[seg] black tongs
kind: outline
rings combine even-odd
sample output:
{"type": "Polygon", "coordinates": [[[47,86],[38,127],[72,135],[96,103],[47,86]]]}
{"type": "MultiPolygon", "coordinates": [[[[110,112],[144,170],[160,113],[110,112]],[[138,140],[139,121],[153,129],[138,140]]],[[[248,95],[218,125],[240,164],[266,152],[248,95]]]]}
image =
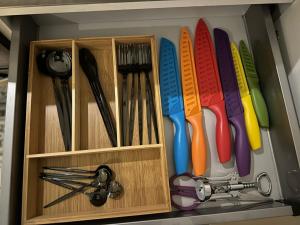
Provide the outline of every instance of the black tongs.
{"type": "Polygon", "coordinates": [[[43,50],[37,57],[37,65],[40,72],[52,78],[53,86],[58,115],[61,130],[66,151],[71,151],[71,113],[72,109],[71,104],[72,101],[71,96],[71,91],[69,86],[68,81],[72,74],[72,59],[70,54],[67,50],[61,49],[55,50],[43,50]]]}
{"type": "Polygon", "coordinates": [[[102,88],[98,78],[98,72],[96,60],[92,53],[88,49],[84,48],[83,48],[79,50],[79,61],[82,68],[87,77],[89,82],[95,98],[102,117],[112,145],[115,147],[117,146],[117,140],[116,129],[113,118],[111,114],[110,108],[107,102],[102,88]]]}

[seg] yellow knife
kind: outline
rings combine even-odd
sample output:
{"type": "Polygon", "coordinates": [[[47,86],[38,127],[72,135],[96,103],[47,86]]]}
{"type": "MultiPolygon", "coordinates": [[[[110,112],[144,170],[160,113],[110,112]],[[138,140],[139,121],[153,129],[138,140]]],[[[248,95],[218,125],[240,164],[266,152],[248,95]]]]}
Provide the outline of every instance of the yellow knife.
{"type": "Polygon", "coordinates": [[[244,110],[244,115],[246,126],[247,134],[249,139],[250,145],[252,150],[258,150],[261,146],[261,142],[260,131],[257,118],[254,109],[249,91],[244,71],[243,67],[239,53],[239,51],[235,43],[231,43],[231,48],[234,64],[236,74],[238,83],[239,90],[241,97],[242,103],[244,110]]]}

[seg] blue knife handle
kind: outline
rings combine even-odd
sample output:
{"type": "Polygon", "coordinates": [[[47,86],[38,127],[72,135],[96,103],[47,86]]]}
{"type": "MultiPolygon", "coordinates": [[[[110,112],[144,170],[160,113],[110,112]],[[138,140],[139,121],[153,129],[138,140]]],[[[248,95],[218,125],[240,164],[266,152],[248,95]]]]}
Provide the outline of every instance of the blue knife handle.
{"type": "Polygon", "coordinates": [[[184,173],[188,171],[189,157],[189,151],[187,139],[186,129],[186,125],[184,113],[183,111],[177,112],[179,113],[169,115],[175,126],[176,131],[175,132],[173,150],[174,148],[174,158],[176,173],[178,175],[184,173]]]}
{"type": "Polygon", "coordinates": [[[236,158],[237,168],[240,176],[242,177],[247,175],[250,174],[251,165],[250,146],[246,130],[245,122],[243,113],[231,117],[229,120],[234,126],[236,132],[235,136],[234,147],[236,158]]]}

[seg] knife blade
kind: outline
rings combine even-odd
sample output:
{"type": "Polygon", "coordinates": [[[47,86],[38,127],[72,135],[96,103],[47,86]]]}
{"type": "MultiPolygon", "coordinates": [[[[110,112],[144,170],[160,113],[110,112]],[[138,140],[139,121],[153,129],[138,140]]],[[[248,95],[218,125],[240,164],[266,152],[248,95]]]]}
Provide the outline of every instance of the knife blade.
{"type": "Polygon", "coordinates": [[[259,127],[257,119],[252,102],[247,83],[242,63],[240,56],[239,51],[235,43],[231,43],[231,48],[233,59],[239,89],[241,97],[242,104],[244,109],[244,115],[246,126],[247,133],[251,149],[254,150],[258,150],[261,146],[260,130],[259,127]]]}
{"type": "Polygon", "coordinates": [[[208,28],[203,19],[200,19],[197,24],[195,36],[195,60],[197,76],[198,86],[199,89],[201,106],[209,109],[213,111],[216,116],[217,121],[216,124],[216,141],[219,159],[222,164],[230,160],[231,156],[231,138],[230,134],[228,121],[225,108],[225,104],[221,85],[220,81],[218,68],[215,54],[215,50],[213,44],[208,28]]]}
{"type": "Polygon", "coordinates": [[[244,41],[241,41],[240,44],[239,49],[247,81],[250,89],[250,93],[255,111],[258,119],[258,121],[261,127],[268,128],[269,126],[269,120],[267,107],[260,88],[259,79],[256,70],[255,66],[254,61],[244,41]]]}
{"type": "Polygon", "coordinates": [[[185,115],[186,119],[191,123],[193,131],[192,140],[192,159],[194,174],[197,176],[204,175],[206,168],[206,147],[205,143],[204,132],[202,124],[202,114],[199,96],[195,67],[194,60],[192,42],[190,37],[189,32],[186,27],[181,28],[180,45],[180,55],[182,83],[185,115]]]}
{"type": "Polygon", "coordinates": [[[184,114],[184,109],[182,97],[181,83],[180,81],[177,58],[176,49],[173,43],[169,40],[165,38],[161,38],[160,45],[160,51],[159,55],[160,61],[159,67],[160,75],[160,86],[162,102],[162,107],[163,115],[170,117],[175,126],[175,132],[173,148],[174,150],[174,156],[175,168],[177,175],[184,173],[188,171],[189,155],[188,143],[187,141],[186,126],[184,114]]]}
{"type": "Polygon", "coordinates": [[[215,43],[217,56],[221,82],[223,90],[225,100],[225,104],[228,117],[229,121],[233,124],[236,132],[234,143],[234,147],[235,151],[237,168],[240,176],[247,176],[250,172],[250,164],[251,159],[250,154],[250,148],[245,126],[243,107],[241,101],[237,81],[233,63],[232,56],[228,34],[223,30],[216,28],[214,31],[215,43]]]}

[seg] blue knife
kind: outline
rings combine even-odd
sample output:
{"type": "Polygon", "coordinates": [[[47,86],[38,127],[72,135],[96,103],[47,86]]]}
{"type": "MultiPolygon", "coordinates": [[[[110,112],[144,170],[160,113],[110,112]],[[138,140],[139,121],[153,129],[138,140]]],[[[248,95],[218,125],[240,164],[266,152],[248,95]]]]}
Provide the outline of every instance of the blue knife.
{"type": "Polygon", "coordinates": [[[176,171],[177,174],[181,174],[188,171],[189,155],[189,151],[187,139],[186,129],[186,125],[184,113],[184,109],[182,95],[181,84],[180,80],[176,50],[174,44],[169,40],[165,38],[161,38],[160,45],[160,64],[159,68],[160,76],[160,87],[162,102],[162,107],[163,115],[169,117],[175,125],[174,147],[174,159],[176,171]]]}

